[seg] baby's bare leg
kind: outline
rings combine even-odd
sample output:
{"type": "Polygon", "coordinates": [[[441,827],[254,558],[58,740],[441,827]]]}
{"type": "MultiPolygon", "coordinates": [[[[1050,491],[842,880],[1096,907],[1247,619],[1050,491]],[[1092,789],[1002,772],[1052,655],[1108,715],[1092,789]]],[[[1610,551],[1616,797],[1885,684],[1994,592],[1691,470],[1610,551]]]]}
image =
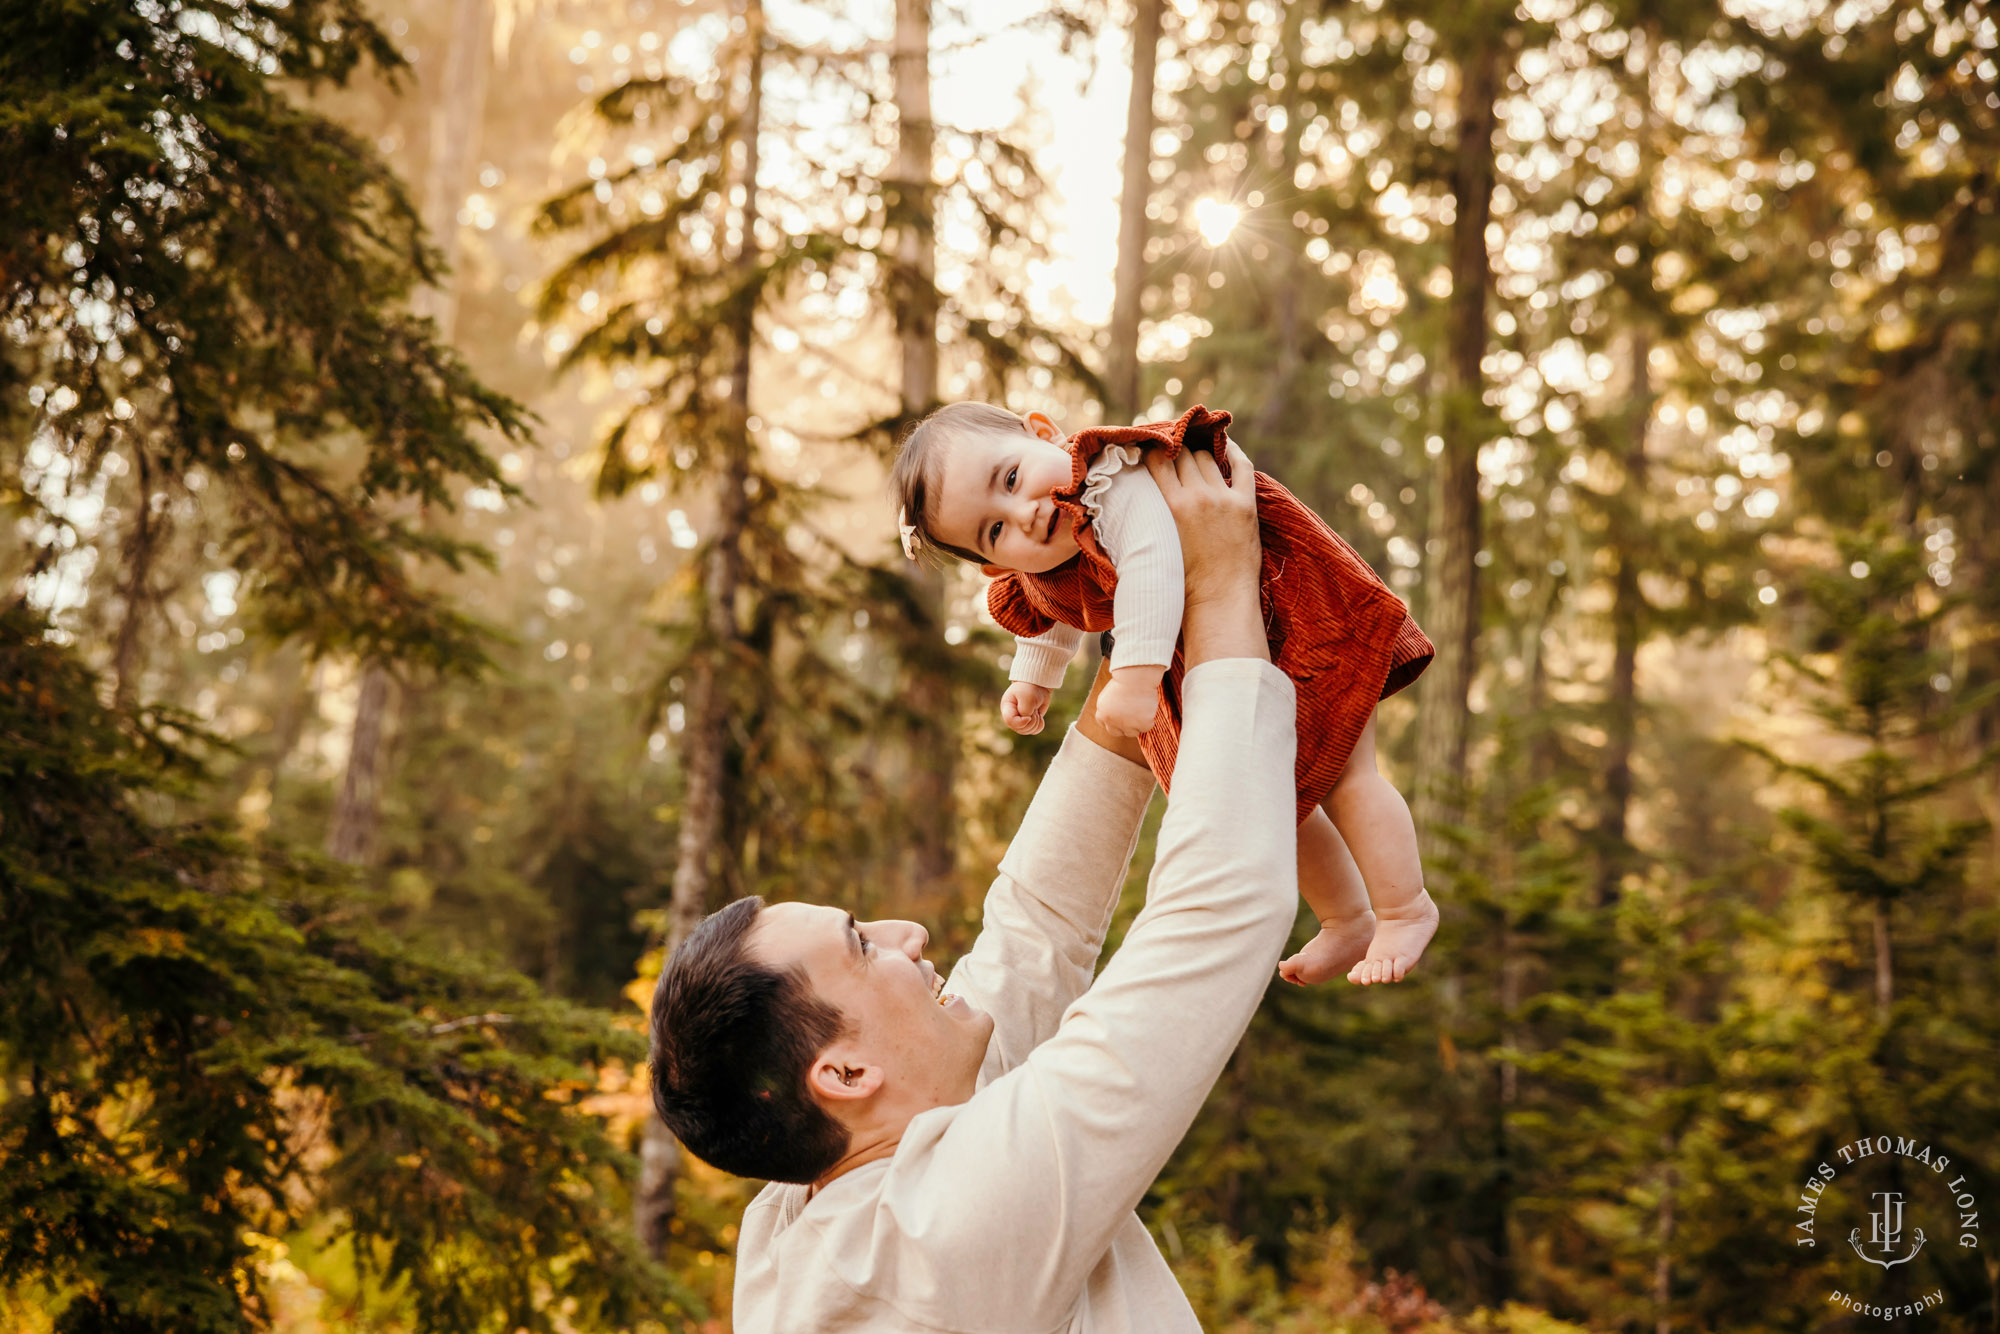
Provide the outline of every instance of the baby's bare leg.
{"type": "Polygon", "coordinates": [[[1378,772],[1375,755],[1375,722],[1371,718],[1325,808],[1353,854],[1377,919],[1377,930],[1364,958],[1348,975],[1350,981],[1363,985],[1400,980],[1421,955],[1437,928],[1438,911],[1425,890],[1414,822],[1403,796],[1378,772]]]}
{"type": "Polygon", "coordinates": [[[1344,974],[1361,963],[1377,927],[1363,877],[1339,832],[1323,809],[1318,809],[1298,830],[1298,869],[1300,892],[1322,927],[1318,935],[1298,953],[1280,963],[1279,972],[1287,981],[1306,986],[1344,974]]]}

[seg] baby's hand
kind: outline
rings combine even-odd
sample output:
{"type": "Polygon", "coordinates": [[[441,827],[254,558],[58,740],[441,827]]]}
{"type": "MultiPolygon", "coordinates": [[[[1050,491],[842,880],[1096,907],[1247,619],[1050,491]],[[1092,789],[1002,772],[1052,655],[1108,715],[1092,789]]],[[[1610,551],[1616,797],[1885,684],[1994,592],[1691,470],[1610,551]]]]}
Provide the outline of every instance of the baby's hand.
{"type": "Polygon", "coordinates": [[[1010,729],[1022,735],[1036,735],[1044,729],[1045,717],[1052,693],[1049,689],[1027,681],[1014,681],[1003,696],[1002,709],[1003,720],[1010,729]]]}
{"type": "Polygon", "coordinates": [[[1130,667],[1113,669],[1111,680],[1099,692],[1097,706],[1098,721],[1109,731],[1118,736],[1135,737],[1149,730],[1153,725],[1159,708],[1159,681],[1163,673],[1161,667],[1130,667]]]}

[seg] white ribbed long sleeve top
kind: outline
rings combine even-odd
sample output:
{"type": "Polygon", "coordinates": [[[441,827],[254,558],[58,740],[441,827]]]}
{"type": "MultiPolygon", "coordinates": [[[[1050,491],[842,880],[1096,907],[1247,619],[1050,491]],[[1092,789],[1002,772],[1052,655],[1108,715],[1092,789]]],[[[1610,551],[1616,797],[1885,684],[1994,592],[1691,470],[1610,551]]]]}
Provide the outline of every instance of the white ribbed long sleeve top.
{"type": "MultiPolygon", "coordinates": [[[[1135,666],[1169,666],[1180,631],[1184,608],[1184,565],[1173,516],[1143,460],[1143,450],[1134,444],[1105,448],[1087,470],[1080,501],[1091,514],[1099,543],[1118,573],[1113,598],[1114,640],[1110,663],[1112,670],[1135,666]]],[[[1080,629],[1059,623],[1040,636],[1017,636],[1009,678],[1054,689],[1060,686],[1084,635],[1080,629]]]]}

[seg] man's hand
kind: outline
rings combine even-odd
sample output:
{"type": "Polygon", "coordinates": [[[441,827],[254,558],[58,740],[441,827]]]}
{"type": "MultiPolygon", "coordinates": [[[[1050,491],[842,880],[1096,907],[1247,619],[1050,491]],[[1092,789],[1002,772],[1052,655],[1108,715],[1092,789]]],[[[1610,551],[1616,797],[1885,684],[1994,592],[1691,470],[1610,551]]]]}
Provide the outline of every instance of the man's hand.
{"type": "Polygon", "coordinates": [[[1097,719],[1109,731],[1118,736],[1135,737],[1149,730],[1154,724],[1159,708],[1159,683],[1165,669],[1160,666],[1137,666],[1113,669],[1110,682],[1097,694],[1097,719]]]}
{"type": "Polygon", "coordinates": [[[1225,442],[1232,480],[1225,483],[1212,454],[1185,449],[1170,462],[1150,451],[1145,460],[1175,519],[1186,571],[1186,608],[1183,621],[1184,650],[1188,667],[1218,658],[1269,658],[1258,594],[1261,560],[1253,466],[1233,440],[1225,442]]]}
{"type": "Polygon", "coordinates": [[[1035,735],[1043,730],[1052,692],[1046,688],[1027,681],[1014,681],[1003,696],[1002,711],[1003,720],[1010,729],[1021,735],[1035,735]]]}

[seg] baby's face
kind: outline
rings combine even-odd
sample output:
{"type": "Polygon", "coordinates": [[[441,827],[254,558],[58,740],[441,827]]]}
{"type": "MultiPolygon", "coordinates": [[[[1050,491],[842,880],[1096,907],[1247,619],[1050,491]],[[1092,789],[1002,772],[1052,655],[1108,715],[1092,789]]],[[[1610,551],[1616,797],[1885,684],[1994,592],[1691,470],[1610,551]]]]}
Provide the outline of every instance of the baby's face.
{"type": "Polygon", "coordinates": [[[939,539],[978,554],[995,566],[1028,573],[1047,572],[1071,558],[1078,550],[1070,518],[1055,505],[1051,495],[1071,482],[1072,464],[1060,431],[1044,416],[1034,412],[1019,431],[974,432],[952,443],[944,457],[933,527],[939,539]]]}

